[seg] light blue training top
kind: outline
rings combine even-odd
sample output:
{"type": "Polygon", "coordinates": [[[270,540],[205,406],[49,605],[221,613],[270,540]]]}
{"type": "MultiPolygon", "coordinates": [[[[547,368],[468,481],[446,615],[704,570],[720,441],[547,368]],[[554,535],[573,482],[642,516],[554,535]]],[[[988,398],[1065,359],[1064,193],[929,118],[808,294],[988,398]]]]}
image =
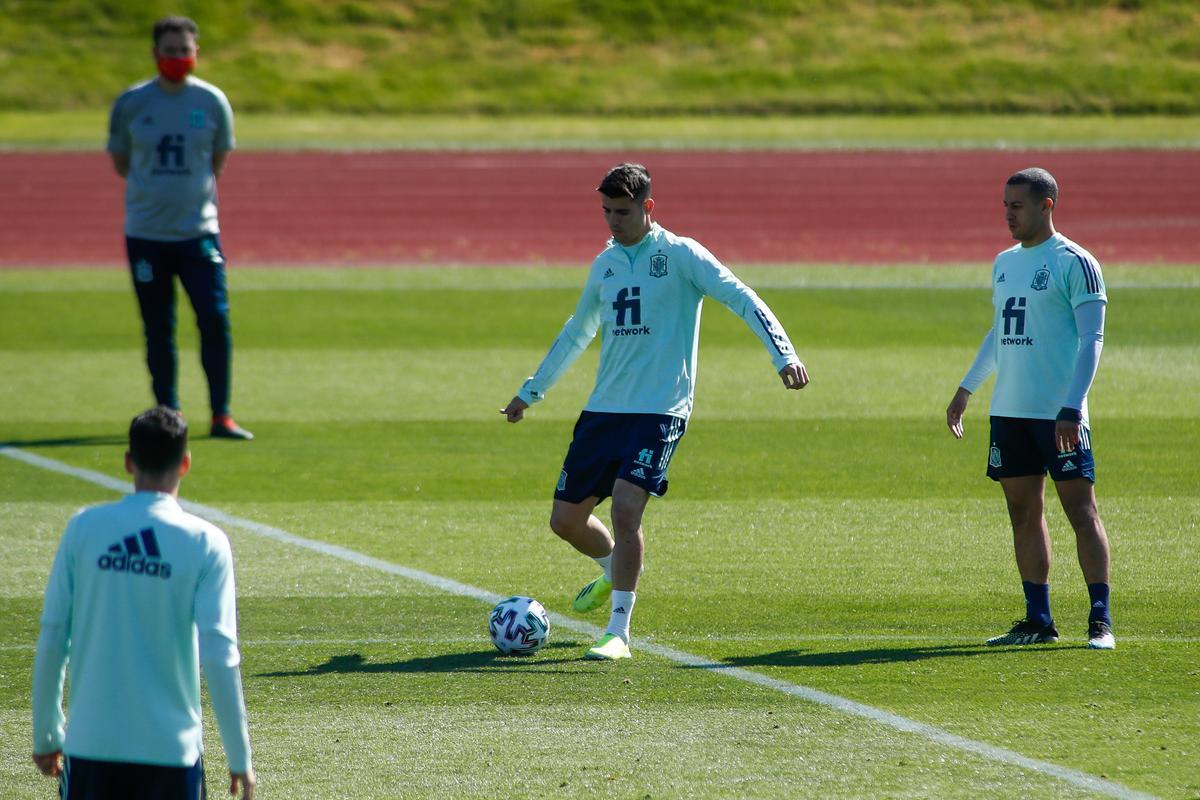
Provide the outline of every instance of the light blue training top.
{"type": "Polygon", "coordinates": [[[613,241],[595,258],[573,316],[566,322],[535,374],[526,381],[517,394],[526,404],[538,403],[600,331],[602,340],[596,384],[584,410],[596,412],[665,414],[687,419],[693,408],[702,299],[709,295],[742,318],[763,343],[777,372],[786,365],[800,362],[781,324],[762,300],[697,241],[675,235],[655,223],[640,243],[626,248],[613,241]]]}
{"type": "Polygon", "coordinates": [[[181,241],[219,232],[216,181],[212,167],[214,154],[234,149],[233,117],[229,102],[219,88],[189,75],[183,88],[175,94],[164,91],[154,78],[133,86],[117,99],[111,112],[107,151],[131,157],[125,195],[125,234],[131,237],[162,241],[181,241]]]}
{"type": "MultiPolygon", "coordinates": [[[[1096,331],[1079,331],[1077,309],[1084,304],[1108,301],[1099,263],[1089,252],[1058,232],[1037,247],[1014,246],[997,254],[992,273],[994,316],[993,327],[980,352],[980,362],[963,381],[964,388],[974,392],[994,367],[997,377],[990,410],[991,416],[1054,420],[1063,406],[1079,407],[1084,425],[1088,424],[1087,394],[1099,355],[1098,346],[1084,353],[1080,336],[1095,338],[1096,331]],[[1083,378],[1075,381],[1081,354],[1087,356],[1083,378]]],[[[1097,323],[1102,337],[1103,315],[1097,323]]]]}
{"type": "Polygon", "coordinates": [[[33,694],[33,753],[62,752],[89,759],[191,767],[202,754],[200,683],[201,663],[231,772],[244,773],[250,768],[250,746],[240,678],[232,555],[228,539],[220,529],[182,510],[171,494],[139,491],[113,503],[86,508],[70,520],[59,545],[47,585],[34,671],[33,694]],[[64,676],[70,664],[70,709],[64,720],[62,709],[64,676]]]}

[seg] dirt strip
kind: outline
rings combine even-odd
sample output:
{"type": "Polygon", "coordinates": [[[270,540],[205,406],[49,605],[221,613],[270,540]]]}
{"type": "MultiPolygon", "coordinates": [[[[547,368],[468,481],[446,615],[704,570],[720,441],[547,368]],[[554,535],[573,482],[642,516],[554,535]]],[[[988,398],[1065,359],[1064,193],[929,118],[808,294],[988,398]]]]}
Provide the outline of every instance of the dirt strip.
{"type": "MultiPolygon", "coordinates": [[[[639,159],[651,169],[657,203],[655,218],[676,233],[695,237],[729,264],[816,262],[864,263],[988,261],[1009,243],[1001,206],[1003,182],[1012,171],[1035,164],[1053,171],[1063,188],[1056,220],[1059,229],[1107,262],[1197,263],[1200,259],[1200,154],[1194,151],[616,152],[249,152],[233,154],[219,190],[224,244],[233,265],[472,264],[587,263],[607,238],[594,187],[609,165],[639,159]]],[[[90,153],[0,153],[0,266],[123,266],[122,183],[103,152],[90,153]]]]}

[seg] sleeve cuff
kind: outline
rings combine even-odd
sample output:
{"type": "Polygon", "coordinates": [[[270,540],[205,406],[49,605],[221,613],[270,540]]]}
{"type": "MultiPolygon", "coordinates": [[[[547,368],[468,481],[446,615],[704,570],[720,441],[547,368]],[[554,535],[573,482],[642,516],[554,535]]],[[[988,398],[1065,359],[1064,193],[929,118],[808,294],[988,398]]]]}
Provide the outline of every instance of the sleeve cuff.
{"type": "Polygon", "coordinates": [[[545,398],[543,393],[530,388],[530,383],[534,382],[531,377],[519,389],[516,396],[528,405],[531,406],[545,398]]]}
{"type": "Polygon", "coordinates": [[[1063,406],[1056,416],[1056,421],[1065,421],[1077,423],[1082,423],[1082,415],[1081,410],[1063,406]]]}

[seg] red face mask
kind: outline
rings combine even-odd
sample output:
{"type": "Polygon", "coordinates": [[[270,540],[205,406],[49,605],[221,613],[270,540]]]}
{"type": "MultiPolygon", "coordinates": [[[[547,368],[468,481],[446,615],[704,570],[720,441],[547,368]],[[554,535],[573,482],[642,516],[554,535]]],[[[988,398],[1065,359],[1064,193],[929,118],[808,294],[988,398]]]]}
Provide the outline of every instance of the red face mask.
{"type": "Polygon", "coordinates": [[[180,82],[190,73],[194,70],[197,58],[193,57],[180,58],[158,57],[157,62],[159,73],[168,80],[174,82],[180,82]]]}

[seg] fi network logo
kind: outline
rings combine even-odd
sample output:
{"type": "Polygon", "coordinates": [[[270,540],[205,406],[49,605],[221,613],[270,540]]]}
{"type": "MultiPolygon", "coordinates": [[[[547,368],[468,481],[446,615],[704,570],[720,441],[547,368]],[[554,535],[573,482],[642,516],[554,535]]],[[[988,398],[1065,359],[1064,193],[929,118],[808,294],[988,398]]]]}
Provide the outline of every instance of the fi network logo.
{"type": "Polygon", "coordinates": [[[616,325],[620,327],[626,327],[627,313],[629,320],[628,325],[641,325],[640,306],[640,287],[635,286],[620,289],[612,306],[617,313],[616,325]]]}
{"type": "Polygon", "coordinates": [[[1009,297],[1001,314],[1003,320],[1004,334],[999,341],[1001,345],[1022,345],[1026,346],[1033,345],[1032,337],[1025,336],[1027,297],[1009,297]]]}
{"type": "Polygon", "coordinates": [[[153,528],[145,528],[136,535],[127,536],[110,546],[105,554],[99,557],[97,564],[101,570],[134,574],[167,579],[171,578],[171,564],[161,561],[161,553],[153,528]]]}
{"type": "Polygon", "coordinates": [[[611,332],[613,336],[631,336],[650,335],[652,331],[649,326],[641,324],[640,286],[620,288],[612,307],[616,312],[616,325],[611,332]]]}
{"type": "Polygon", "coordinates": [[[1005,335],[1024,335],[1027,298],[1023,297],[1010,297],[1006,302],[1002,315],[1005,335]]]}
{"type": "Polygon", "coordinates": [[[171,167],[180,168],[184,167],[184,149],[185,137],[180,134],[167,134],[162,136],[155,148],[158,154],[160,167],[165,168],[171,167]],[[173,165],[169,162],[174,161],[173,165]]]}

